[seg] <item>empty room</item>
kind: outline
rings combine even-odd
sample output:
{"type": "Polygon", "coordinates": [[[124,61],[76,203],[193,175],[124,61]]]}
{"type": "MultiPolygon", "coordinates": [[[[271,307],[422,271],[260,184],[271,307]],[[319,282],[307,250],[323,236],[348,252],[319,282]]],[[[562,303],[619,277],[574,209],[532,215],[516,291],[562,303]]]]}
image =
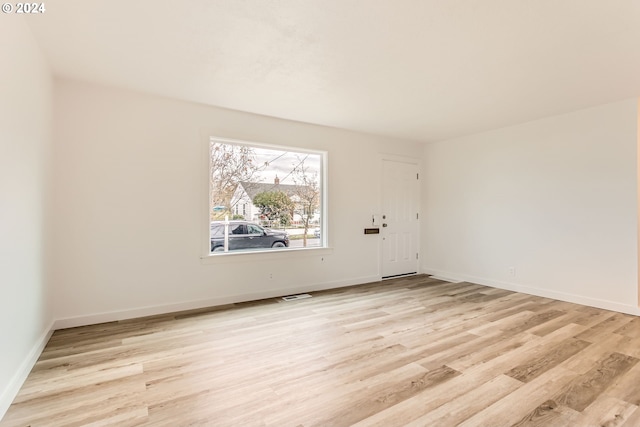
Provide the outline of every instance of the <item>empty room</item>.
{"type": "Polygon", "coordinates": [[[0,427],[49,426],[640,426],[639,164],[640,112],[640,1],[301,0],[58,0],[32,3],[4,2],[0,23],[0,427]]]}

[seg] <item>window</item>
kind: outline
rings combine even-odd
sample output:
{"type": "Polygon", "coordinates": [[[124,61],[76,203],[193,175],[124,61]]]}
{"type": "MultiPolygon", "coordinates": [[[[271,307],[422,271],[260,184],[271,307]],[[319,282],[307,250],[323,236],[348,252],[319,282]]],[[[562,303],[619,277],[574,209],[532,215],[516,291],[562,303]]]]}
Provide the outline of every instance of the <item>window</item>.
{"type": "Polygon", "coordinates": [[[298,249],[325,247],[326,237],[325,227],[326,219],[324,200],[326,153],[295,148],[272,146],[212,138],[209,147],[209,209],[211,253],[254,251],[273,251],[285,248],[298,249]]]}
{"type": "Polygon", "coordinates": [[[248,224],[247,226],[248,230],[248,234],[256,235],[260,236],[263,232],[263,230],[257,226],[252,224],[248,224]]]}

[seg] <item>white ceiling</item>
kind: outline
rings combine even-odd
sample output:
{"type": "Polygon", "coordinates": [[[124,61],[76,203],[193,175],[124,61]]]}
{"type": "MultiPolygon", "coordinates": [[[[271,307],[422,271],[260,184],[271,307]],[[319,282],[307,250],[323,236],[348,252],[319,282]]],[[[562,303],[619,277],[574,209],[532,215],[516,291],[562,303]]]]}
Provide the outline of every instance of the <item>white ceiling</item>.
{"type": "Polygon", "coordinates": [[[496,128],[640,95],[640,0],[159,0],[60,0],[46,2],[46,14],[27,18],[56,75],[111,85],[255,113],[419,141],[439,140],[496,128]]]}

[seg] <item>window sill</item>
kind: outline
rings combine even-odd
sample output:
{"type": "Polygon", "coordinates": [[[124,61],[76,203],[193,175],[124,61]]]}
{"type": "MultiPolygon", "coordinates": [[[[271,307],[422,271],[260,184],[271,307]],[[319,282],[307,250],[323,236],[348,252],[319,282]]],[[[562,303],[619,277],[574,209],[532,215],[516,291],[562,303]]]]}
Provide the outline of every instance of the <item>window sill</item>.
{"type": "Polygon", "coordinates": [[[306,248],[284,249],[250,252],[234,252],[209,254],[201,257],[202,264],[212,264],[241,263],[268,260],[287,259],[314,256],[332,255],[334,249],[330,247],[319,247],[317,248],[306,248]]]}

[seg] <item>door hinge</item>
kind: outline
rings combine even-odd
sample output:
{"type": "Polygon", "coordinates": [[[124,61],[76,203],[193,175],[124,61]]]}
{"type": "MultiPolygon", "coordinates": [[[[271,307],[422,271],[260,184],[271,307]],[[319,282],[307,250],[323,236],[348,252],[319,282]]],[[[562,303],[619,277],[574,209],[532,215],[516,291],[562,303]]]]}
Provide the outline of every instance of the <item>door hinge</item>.
{"type": "Polygon", "coordinates": [[[416,213],[416,219],[419,219],[419,213],[416,213]]]}
{"type": "Polygon", "coordinates": [[[419,258],[419,254],[417,252],[416,254],[416,260],[420,259],[419,258]]]}
{"type": "Polygon", "coordinates": [[[416,179],[419,180],[419,173],[416,174],[416,179]]]}

